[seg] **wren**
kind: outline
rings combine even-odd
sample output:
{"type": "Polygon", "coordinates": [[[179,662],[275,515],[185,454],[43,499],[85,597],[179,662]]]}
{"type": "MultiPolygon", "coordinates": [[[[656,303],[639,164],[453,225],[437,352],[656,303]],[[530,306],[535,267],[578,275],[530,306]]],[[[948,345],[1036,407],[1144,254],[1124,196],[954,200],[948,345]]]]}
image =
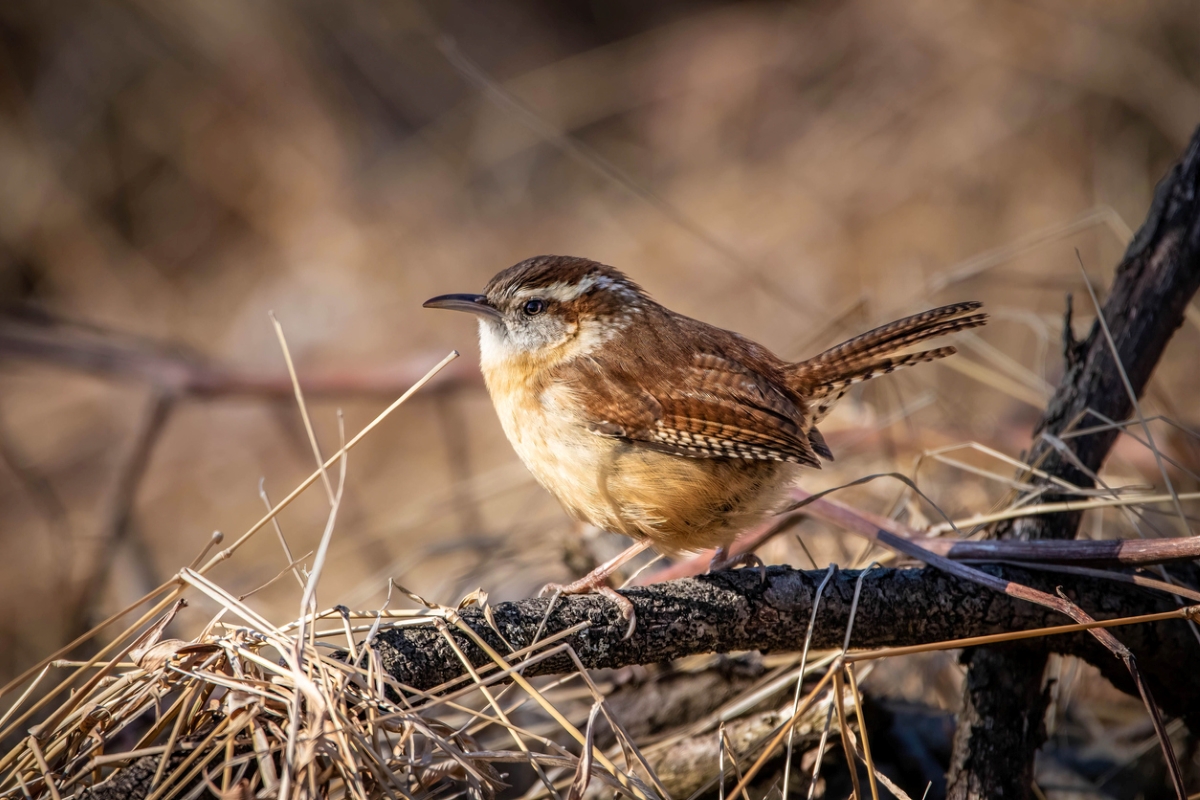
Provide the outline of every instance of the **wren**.
{"type": "Polygon", "coordinates": [[[598,591],[615,600],[633,630],[633,605],[606,583],[611,572],[648,547],[670,556],[716,548],[709,571],[759,561],[753,556],[730,558],[729,547],[739,533],[779,509],[798,471],[834,457],[816,426],[852,385],[904,367],[953,355],[953,346],[901,354],[915,343],[987,323],[979,302],[957,303],[898,320],[853,338],[804,361],[789,363],[748,338],[674,312],[659,304],[619,270],[584,258],[548,255],[528,259],[495,275],[481,294],[448,294],[426,301],[425,307],[466,311],[478,316],[482,373],[507,438],[532,474],[575,518],[637,540],[633,546],[575,583],[545,587],[568,594],[598,591]]]}

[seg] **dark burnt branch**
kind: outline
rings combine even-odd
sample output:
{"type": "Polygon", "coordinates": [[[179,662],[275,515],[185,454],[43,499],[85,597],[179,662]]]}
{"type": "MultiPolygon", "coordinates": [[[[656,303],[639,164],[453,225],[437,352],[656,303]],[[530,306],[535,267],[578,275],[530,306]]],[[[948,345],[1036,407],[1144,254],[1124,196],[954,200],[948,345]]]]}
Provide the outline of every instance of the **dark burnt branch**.
{"type": "MultiPolygon", "coordinates": [[[[631,639],[622,641],[625,625],[612,602],[598,596],[560,598],[548,618],[543,638],[585,621],[589,627],[565,639],[589,669],[663,662],[691,654],[748,650],[799,650],[803,643],[813,595],[825,573],[770,566],[762,583],[756,570],[730,571],[625,591],[636,608],[639,622],[631,639]]],[[[1063,615],[933,569],[874,569],[865,578],[851,643],[857,649],[919,644],[1070,623],[1063,615]]],[[[1177,664],[1200,657],[1200,647],[1182,619],[1113,629],[1113,634],[1139,658],[1155,696],[1166,711],[1200,721],[1200,683],[1178,680],[1177,664]]],[[[1053,594],[1061,585],[1070,599],[1098,619],[1175,610],[1173,599],[1134,586],[1089,578],[1032,572],[1010,567],[988,567],[988,574],[1053,594]]],[[[408,627],[381,632],[376,643],[387,671],[402,684],[427,691],[464,676],[463,666],[440,632],[435,627],[408,627]]],[[[463,621],[500,653],[508,652],[504,639],[518,649],[529,645],[544,617],[549,597],[493,605],[492,615],[503,641],[477,606],[460,611],[463,621]]],[[[1055,636],[1010,646],[1023,652],[1062,652],[1086,658],[1125,691],[1136,692],[1125,667],[1086,633],[1055,636]]],[[[841,647],[858,572],[846,571],[836,576],[827,588],[818,613],[812,646],[820,648],[841,647]]],[[[468,636],[451,628],[459,648],[478,666],[492,663],[468,636]]],[[[531,665],[529,675],[572,671],[573,663],[564,655],[531,665]]]]}
{"type": "MultiPolygon", "coordinates": [[[[1034,433],[1060,434],[1108,419],[1128,420],[1134,409],[1113,354],[1114,348],[1136,394],[1140,396],[1200,283],[1200,129],[1180,161],[1158,187],[1152,209],[1121,262],[1102,312],[1115,342],[1112,348],[1097,323],[1083,342],[1075,342],[1066,321],[1066,371],[1034,433]]],[[[966,654],[968,674],[964,712],[960,716],[951,768],[950,798],[1031,797],[1033,755],[1046,738],[1041,723],[1047,702],[1042,688],[1045,654],[985,648],[966,654]]],[[[1078,464],[1058,451],[1043,436],[1036,439],[1029,459],[1047,473],[1084,488],[1094,485],[1086,472],[1100,469],[1119,431],[1109,428],[1068,440],[1078,464]]],[[[1077,511],[1015,520],[996,527],[994,539],[1073,539],[1081,516],[1077,511]]],[[[1047,503],[1058,499],[1047,482],[1032,480],[1050,489],[1043,498],[1047,503]]],[[[1194,730],[1198,721],[1193,713],[1188,720],[1194,730]]]]}
{"type": "MultiPolygon", "coordinates": [[[[942,571],[996,590],[1018,599],[1030,601],[1068,616],[1078,623],[1087,624],[1096,620],[1077,605],[1061,595],[1061,589],[1056,589],[1057,594],[1039,591],[1019,582],[1008,581],[989,575],[983,571],[926,551],[910,540],[880,530],[879,541],[890,549],[918,559],[942,571]]],[[[1187,794],[1180,765],[1171,745],[1162,715],[1133,653],[1108,630],[1096,627],[1088,632],[1125,666],[1150,716],[1167,764],[1178,800],[1186,800],[1187,794]]]]}
{"type": "Polygon", "coordinates": [[[1041,540],[1024,541],[1016,540],[985,540],[981,541],[941,539],[920,542],[925,549],[958,561],[978,560],[983,561],[1000,560],[1027,561],[1046,564],[1113,565],[1140,566],[1200,560],[1200,537],[1184,537],[1173,539],[1131,539],[1063,541],[1041,540]]]}

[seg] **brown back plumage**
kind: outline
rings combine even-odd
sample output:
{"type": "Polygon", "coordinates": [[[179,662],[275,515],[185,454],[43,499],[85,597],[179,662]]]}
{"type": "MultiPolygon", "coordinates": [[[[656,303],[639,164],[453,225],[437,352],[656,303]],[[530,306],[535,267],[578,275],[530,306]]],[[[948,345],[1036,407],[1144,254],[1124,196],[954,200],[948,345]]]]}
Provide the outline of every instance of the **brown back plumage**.
{"type": "Polygon", "coordinates": [[[882,326],[800,363],[788,364],[747,338],[671,312],[645,297],[640,297],[638,316],[646,321],[633,339],[621,341],[555,369],[555,379],[578,386],[579,396],[585,396],[592,431],[686,457],[786,461],[819,468],[820,459],[832,460],[833,455],[816,426],[851,385],[897,369],[952,355],[953,346],[899,355],[901,350],[931,338],[985,324],[986,314],[972,314],[981,304],[964,303],[937,309],[882,326]]]}

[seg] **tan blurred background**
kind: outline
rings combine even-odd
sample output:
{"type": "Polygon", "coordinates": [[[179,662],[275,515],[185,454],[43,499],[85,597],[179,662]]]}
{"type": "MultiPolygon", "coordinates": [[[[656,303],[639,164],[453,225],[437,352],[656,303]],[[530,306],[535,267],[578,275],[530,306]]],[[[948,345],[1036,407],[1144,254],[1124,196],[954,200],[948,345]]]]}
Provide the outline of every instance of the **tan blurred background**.
{"type": "MultiPolygon", "coordinates": [[[[1200,120],[1200,5],[1195,2],[583,2],[123,2],[0,3],[0,290],[6,335],[0,351],[0,675],[5,679],[195,559],[214,529],[236,538],[263,514],[258,481],[278,501],[314,468],[268,311],[280,318],[300,373],[328,390],[308,399],[324,452],[336,450],[338,407],[352,435],[452,347],[464,353],[446,380],[400,409],[354,451],[320,603],[379,608],[389,579],[446,604],[481,585],[497,600],[525,596],[614,545],[578,532],[514,459],[477,379],[473,322],[420,307],[434,293],[478,290],[495,271],[539,252],[585,255],[622,268],[671,308],[750,335],[785,356],[800,357],[890,318],[950,300],[983,299],[995,322],[961,342],[961,356],[870,385],[846,401],[827,426],[838,462],[805,483],[814,489],[913,465],[922,450],[972,440],[1017,458],[1058,372],[1064,295],[1074,292],[1078,332],[1094,318],[1074,250],[1102,292],[1155,187],[1200,120]],[[154,413],[162,387],[179,386],[179,369],[203,360],[224,377],[202,394],[186,393],[154,413]]],[[[1183,327],[1153,383],[1147,408],[1196,429],[1200,327],[1183,327]]],[[[916,478],[950,515],[987,511],[1004,487],[946,466],[923,465],[916,478]]],[[[238,595],[268,583],[288,564],[274,532],[266,529],[212,576],[238,595]]],[[[294,556],[310,564],[328,509],[319,484],[279,517],[294,556]]],[[[862,547],[808,523],[800,531],[818,563],[856,564],[862,547]]],[[[1109,469],[1117,483],[1163,484],[1146,451],[1122,444],[1109,469]]],[[[287,574],[253,596],[252,604],[280,622],[296,616],[299,592],[287,574]]],[[[890,510],[900,485],[881,481],[840,495],[873,510],[890,510]]],[[[1191,439],[1165,425],[1155,429],[1175,459],[1200,462],[1191,439]]],[[[1084,526],[1091,536],[1132,535],[1124,516],[1094,514],[1084,526]]],[[[809,565],[794,538],[770,544],[766,560],[809,565]]],[[[178,623],[183,633],[213,612],[199,600],[178,623]]],[[[1007,476],[1012,468],[968,451],[957,457],[1007,476]]],[[[916,525],[937,514],[912,502],[900,509],[916,525]]],[[[1176,489],[1195,490],[1186,473],[1174,472],[1176,489]]]]}

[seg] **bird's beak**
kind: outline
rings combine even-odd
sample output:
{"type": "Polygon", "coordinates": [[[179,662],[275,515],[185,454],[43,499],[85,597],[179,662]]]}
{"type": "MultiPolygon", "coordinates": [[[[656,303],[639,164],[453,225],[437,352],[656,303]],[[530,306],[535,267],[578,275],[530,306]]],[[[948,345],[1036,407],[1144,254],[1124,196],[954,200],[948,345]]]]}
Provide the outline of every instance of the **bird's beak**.
{"type": "Polygon", "coordinates": [[[469,294],[448,294],[435,297],[427,301],[422,305],[426,308],[437,308],[464,311],[484,317],[490,317],[498,320],[502,319],[501,312],[489,304],[485,295],[469,294]]]}

